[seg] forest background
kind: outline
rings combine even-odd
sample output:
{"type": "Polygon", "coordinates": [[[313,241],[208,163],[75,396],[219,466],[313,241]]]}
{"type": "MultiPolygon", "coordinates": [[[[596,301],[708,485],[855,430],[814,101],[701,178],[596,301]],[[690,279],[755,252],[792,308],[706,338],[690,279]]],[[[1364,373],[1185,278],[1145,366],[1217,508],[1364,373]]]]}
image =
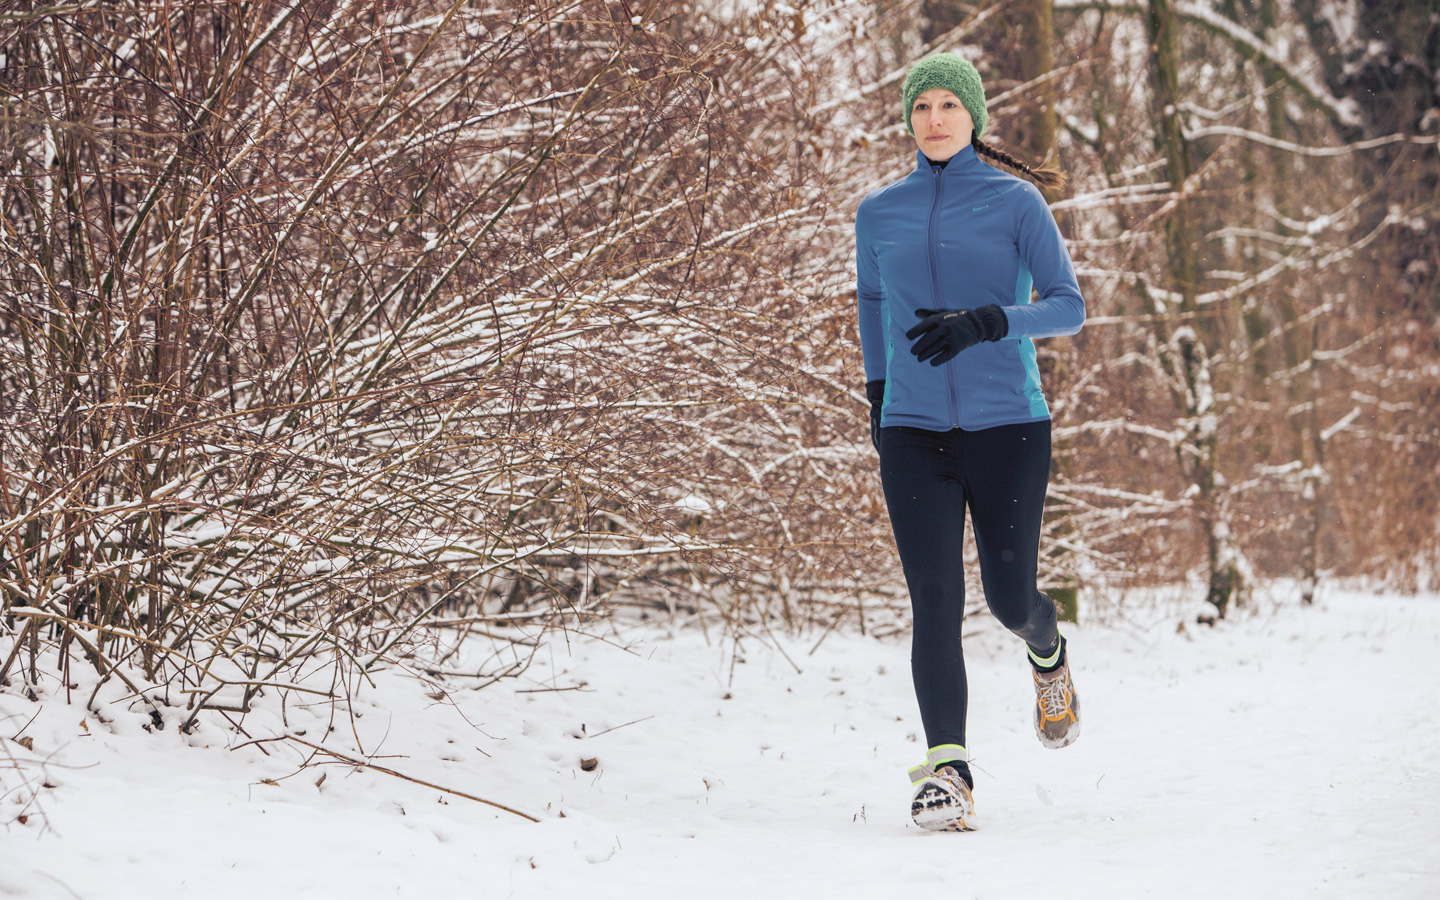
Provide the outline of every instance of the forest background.
{"type": "Polygon", "coordinates": [[[443,660],[464,638],[617,613],[694,618],[705,628],[903,627],[906,603],[870,447],[854,313],[853,212],[862,196],[914,166],[897,99],[906,65],[931,52],[956,51],[977,63],[988,89],[991,140],[1025,159],[1058,161],[1072,183],[1054,202],[1091,315],[1082,333],[1038,348],[1055,422],[1056,461],[1042,545],[1042,585],[1073,609],[1134,586],[1189,582],[1210,617],[1225,616],[1259,580],[1285,579],[1305,603],[1322,578],[1360,578],[1402,590],[1433,588],[1440,566],[1440,154],[1440,9],[1435,2],[955,0],[397,2],[174,2],[0,4],[0,683],[29,685],[85,664],[148,703],[243,711],[266,686],[294,684],[301,669],[334,666],[334,692],[397,657],[443,660]]]}

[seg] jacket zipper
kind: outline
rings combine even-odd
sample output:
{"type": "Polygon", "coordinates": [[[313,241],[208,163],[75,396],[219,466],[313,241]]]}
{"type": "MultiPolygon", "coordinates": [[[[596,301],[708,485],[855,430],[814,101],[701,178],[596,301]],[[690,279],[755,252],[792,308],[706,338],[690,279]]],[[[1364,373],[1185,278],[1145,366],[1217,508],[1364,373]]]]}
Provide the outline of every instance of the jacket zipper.
{"type": "MultiPolygon", "coordinates": [[[[943,303],[938,270],[938,242],[937,221],[943,194],[943,169],[932,167],[934,178],[934,190],[928,226],[928,239],[929,259],[932,289],[932,308],[938,310],[946,308],[943,303]]],[[[954,382],[954,370],[947,362],[945,376],[952,427],[959,427],[958,390],[954,382]]]]}

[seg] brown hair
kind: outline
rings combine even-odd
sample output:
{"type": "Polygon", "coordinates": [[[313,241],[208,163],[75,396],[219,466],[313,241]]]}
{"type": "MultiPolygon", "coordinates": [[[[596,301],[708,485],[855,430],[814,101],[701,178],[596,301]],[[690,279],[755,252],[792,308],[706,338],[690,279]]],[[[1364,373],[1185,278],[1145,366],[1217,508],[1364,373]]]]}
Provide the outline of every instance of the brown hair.
{"type": "Polygon", "coordinates": [[[978,135],[972,135],[972,142],[978,154],[997,161],[1007,167],[1024,174],[1035,182],[1041,188],[1057,192],[1063,189],[1067,182],[1067,175],[1058,168],[1047,166],[1033,168],[1012,155],[981,140],[978,135]]]}

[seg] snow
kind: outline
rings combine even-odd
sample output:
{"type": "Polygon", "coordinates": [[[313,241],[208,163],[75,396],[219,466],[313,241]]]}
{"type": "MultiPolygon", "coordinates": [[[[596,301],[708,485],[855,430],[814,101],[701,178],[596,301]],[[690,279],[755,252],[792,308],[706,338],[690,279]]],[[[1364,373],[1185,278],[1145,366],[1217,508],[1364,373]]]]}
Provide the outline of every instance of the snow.
{"type": "Polygon", "coordinates": [[[695,494],[688,494],[678,500],[675,505],[677,509],[685,513],[698,514],[708,513],[714,510],[714,504],[707,499],[695,494]]]}
{"type": "MultiPolygon", "coordinates": [[[[907,638],[839,633],[731,641],[717,627],[599,623],[595,636],[549,634],[521,677],[473,691],[483,679],[448,677],[441,686],[392,668],[358,690],[353,721],[300,693],[260,698],[236,735],[216,713],[188,737],[177,733],[183,710],[164,709],[165,729],[147,734],[148,711],[103,687],[100,718],[83,710],[91,682],[66,706],[51,683],[41,704],[21,697],[19,682],[0,692],[0,735],[30,737],[34,749],[0,742],[0,896],[105,898],[254,897],[258,890],[291,898],[449,897],[584,898],[880,897],[922,891],[955,898],[1024,896],[1055,889],[1063,897],[1430,897],[1440,870],[1435,817],[1440,808],[1440,709],[1429,702],[1432,658],[1440,636],[1440,597],[1403,598],[1331,591],[1310,608],[1266,598],[1212,629],[1185,623],[1183,599],[1130,601],[1067,631],[1085,725],[1080,742],[1059,752],[1041,748],[1029,723],[1033,693],[1022,650],[986,615],[966,622],[972,715],[970,728],[980,832],[932,835],[909,824],[906,771],[925,751],[909,682],[907,638]],[[423,781],[487,799],[541,819],[538,824],[459,796],[338,761],[300,767],[308,748],[290,741],[248,742],[285,733],[329,746],[423,781]],[[20,825],[21,778],[48,782],[20,825]]],[[[488,639],[474,639],[445,668],[470,673],[505,665],[488,639]]]]}

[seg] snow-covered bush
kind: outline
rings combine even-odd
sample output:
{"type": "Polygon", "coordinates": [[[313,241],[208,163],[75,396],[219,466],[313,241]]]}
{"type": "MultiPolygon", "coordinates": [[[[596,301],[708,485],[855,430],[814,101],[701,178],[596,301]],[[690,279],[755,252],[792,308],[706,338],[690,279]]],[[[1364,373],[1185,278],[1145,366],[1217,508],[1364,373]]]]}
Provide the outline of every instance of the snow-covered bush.
{"type": "MultiPolygon", "coordinates": [[[[843,524],[862,428],[844,379],[843,327],[817,299],[842,279],[809,244],[834,223],[811,159],[757,126],[802,101],[778,59],[795,51],[784,27],[752,33],[675,4],[628,16],[623,3],[548,1],[480,9],[467,4],[158,4],[36,11],[7,21],[3,269],[0,561],[9,674],[35,671],[40,642],[54,642],[142,694],[161,684],[183,691],[191,706],[237,705],[316,658],[361,673],[434,624],[497,629],[630,602],[655,603],[651,587],[710,586],[727,570],[743,597],[747,575],[808,585],[843,524]]],[[[726,616],[753,615],[729,600],[726,616]]]]}

